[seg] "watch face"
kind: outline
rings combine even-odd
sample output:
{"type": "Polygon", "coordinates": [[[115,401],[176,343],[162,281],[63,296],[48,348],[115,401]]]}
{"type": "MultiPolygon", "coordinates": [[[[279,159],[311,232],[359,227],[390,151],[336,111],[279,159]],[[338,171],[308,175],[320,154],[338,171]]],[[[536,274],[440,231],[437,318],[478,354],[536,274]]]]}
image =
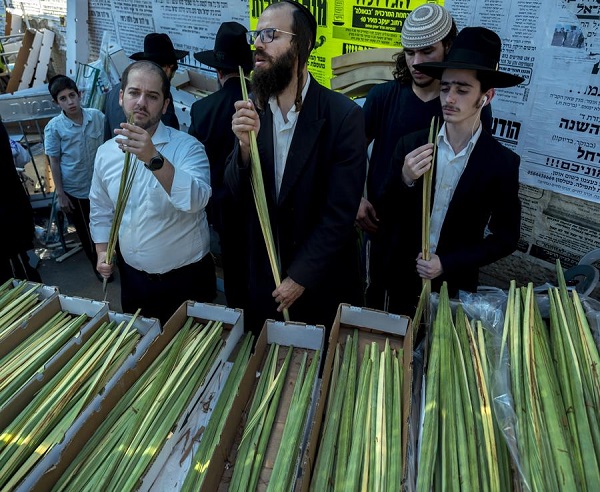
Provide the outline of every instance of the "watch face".
{"type": "Polygon", "coordinates": [[[164,159],[162,155],[159,153],[160,154],[152,158],[146,167],[152,171],[161,169],[164,163],[164,159]]]}

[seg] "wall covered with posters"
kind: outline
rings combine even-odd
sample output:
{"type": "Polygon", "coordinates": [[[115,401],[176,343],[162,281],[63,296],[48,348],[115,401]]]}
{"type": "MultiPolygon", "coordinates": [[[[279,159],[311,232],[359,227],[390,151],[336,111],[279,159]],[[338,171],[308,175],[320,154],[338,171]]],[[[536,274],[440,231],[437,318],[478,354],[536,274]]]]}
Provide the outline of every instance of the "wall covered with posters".
{"type": "MultiPolygon", "coordinates": [[[[453,15],[459,28],[480,25],[495,30],[503,40],[502,69],[522,75],[526,81],[516,88],[499,90],[493,102],[493,132],[501,142],[522,156],[521,174],[523,211],[522,237],[518,253],[509,260],[513,265],[487,268],[488,273],[498,278],[529,271],[526,265],[549,266],[558,257],[567,268],[589,251],[600,247],[600,80],[600,0],[439,0],[453,15]]],[[[189,50],[190,54],[182,63],[191,67],[199,67],[192,53],[205,49],[212,49],[214,37],[220,24],[228,20],[236,20],[252,29],[270,0],[87,0],[90,60],[96,59],[105,31],[129,54],[141,50],[145,34],[153,31],[169,33],[177,49],[189,50]]],[[[400,34],[403,22],[410,11],[425,2],[421,0],[300,0],[312,10],[318,22],[317,46],[309,62],[309,68],[318,81],[327,85],[331,76],[331,58],[340,54],[372,47],[401,46],[400,34]]],[[[62,17],[66,14],[66,0],[8,0],[9,6],[21,7],[33,14],[62,17]]]]}

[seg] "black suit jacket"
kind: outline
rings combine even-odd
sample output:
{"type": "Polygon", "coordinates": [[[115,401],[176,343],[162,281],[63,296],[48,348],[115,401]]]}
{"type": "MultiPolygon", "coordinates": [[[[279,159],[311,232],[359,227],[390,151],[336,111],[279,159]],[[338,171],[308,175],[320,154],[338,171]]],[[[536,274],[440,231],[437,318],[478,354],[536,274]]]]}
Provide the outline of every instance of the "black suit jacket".
{"type": "MultiPolygon", "coordinates": [[[[359,285],[357,248],[354,221],[361,197],[366,173],[366,153],[362,109],[347,97],[323,87],[312,78],[300,113],[291,143],[279,195],[276,197],[273,152],[273,115],[268,107],[260,113],[261,129],[257,137],[274,241],[279,252],[282,280],[288,276],[307,289],[290,310],[290,319],[312,323],[321,323],[330,326],[340,302],[358,302],[359,285]]],[[[239,155],[239,145],[237,142],[226,169],[225,180],[237,202],[237,209],[246,219],[246,229],[243,237],[248,253],[248,303],[245,307],[248,318],[261,325],[266,318],[281,319],[271,294],[275,287],[250,188],[250,166],[242,167],[239,155]]]]}
{"type": "Polygon", "coordinates": [[[226,192],[224,184],[224,175],[227,158],[233,149],[236,140],[232,128],[232,117],[235,112],[234,102],[242,99],[242,94],[239,77],[233,77],[226,81],[221,89],[214,93],[195,102],[190,109],[191,121],[189,134],[195,137],[204,145],[210,165],[212,196],[207,210],[209,214],[209,220],[220,234],[223,229],[223,223],[222,210],[226,192]]]}
{"type": "MultiPolygon", "coordinates": [[[[475,291],[478,284],[479,268],[512,253],[516,248],[520,232],[519,170],[520,160],[519,156],[502,145],[484,130],[479,137],[453,195],[442,226],[436,252],[440,258],[444,273],[432,282],[432,288],[438,291],[443,281],[447,281],[450,295],[455,296],[458,290],[475,291]]],[[[428,129],[408,135],[400,140],[394,152],[391,175],[380,205],[382,225],[381,233],[387,247],[385,255],[380,260],[385,262],[383,266],[386,286],[393,292],[415,298],[421,291],[421,280],[416,273],[416,259],[421,250],[422,205],[423,180],[419,178],[414,187],[407,187],[402,180],[401,175],[405,155],[428,141],[428,129]]]]}
{"type": "Polygon", "coordinates": [[[0,243],[0,260],[4,261],[17,254],[33,247],[34,229],[33,211],[27,194],[22,184],[14,164],[10,145],[9,136],[3,124],[0,120],[0,155],[2,155],[0,166],[0,181],[4,187],[0,199],[0,220],[5,230],[5,237],[0,243]]]}

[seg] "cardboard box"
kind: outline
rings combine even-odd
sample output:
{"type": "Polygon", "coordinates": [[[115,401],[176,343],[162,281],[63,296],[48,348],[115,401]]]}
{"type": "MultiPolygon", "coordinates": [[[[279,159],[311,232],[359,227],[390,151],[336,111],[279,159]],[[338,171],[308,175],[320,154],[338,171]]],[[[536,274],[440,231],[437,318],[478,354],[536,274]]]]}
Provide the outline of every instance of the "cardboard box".
{"type": "MultiPolygon", "coordinates": [[[[27,281],[23,293],[34,293],[37,297],[37,303],[34,307],[21,323],[17,326],[4,338],[0,344],[0,358],[4,356],[36,330],[54,314],[60,310],[60,302],[57,298],[59,294],[57,288],[27,281]]],[[[13,280],[13,286],[16,287],[23,281],[17,280],[13,280]]]]}
{"type": "Polygon", "coordinates": [[[173,445],[169,448],[164,446],[151,467],[145,475],[139,488],[139,492],[151,491],[156,492],[180,490],[192,464],[193,457],[199,445],[200,441],[218,403],[242,343],[245,337],[241,337],[229,360],[223,363],[210,379],[205,387],[193,398],[176,427],[178,436],[172,435],[168,438],[173,445]]]}
{"type": "Polygon", "coordinates": [[[296,484],[295,490],[304,492],[309,490],[311,476],[315,462],[320,438],[320,433],[333,365],[336,344],[345,342],[346,336],[353,333],[357,328],[359,337],[358,344],[359,356],[364,353],[364,347],[371,342],[377,342],[381,349],[384,348],[386,339],[390,340],[391,348],[404,348],[404,357],[403,364],[404,374],[402,419],[403,419],[402,443],[403,465],[403,476],[405,476],[407,467],[408,423],[411,411],[412,391],[412,349],[413,345],[411,319],[408,317],[366,308],[354,307],[347,304],[340,304],[330,335],[327,356],[324,364],[321,392],[318,401],[311,432],[302,465],[302,472],[296,484]]]}
{"type": "MultiPolygon", "coordinates": [[[[204,322],[211,320],[223,321],[225,345],[200,388],[200,392],[216,370],[230,354],[243,332],[243,317],[240,311],[212,304],[196,303],[189,301],[179,308],[164,326],[161,333],[156,325],[140,341],[133,352],[100,393],[90,403],[67,432],[62,442],[50,450],[15,490],[20,491],[43,491],[51,489],[74,458],[84,446],[117,403],[169,343],[190,315],[204,322]]],[[[182,429],[175,427],[172,438],[165,443],[166,449],[173,445],[179,437],[182,429]]],[[[185,421],[185,415],[178,423],[185,421]]]]}
{"type": "MultiPolygon", "coordinates": [[[[228,332],[226,336],[226,344],[223,348],[203,384],[199,387],[174,427],[173,431],[144,475],[139,490],[177,490],[181,487],[187,468],[181,469],[180,462],[189,454],[187,462],[188,466],[191,462],[191,447],[195,437],[203,431],[202,427],[208,421],[232,366],[229,362],[243,336],[243,314],[241,310],[228,308],[222,306],[197,304],[190,307],[187,314],[198,318],[222,321],[228,332]],[[169,487],[154,485],[159,477],[163,472],[169,477],[160,477],[167,480],[169,487]],[[209,307],[212,312],[208,312],[209,307]]],[[[182,318],[180,327],[184,323],[186,318],[182,318]]]]}
{"type": "MultiPolygon", "coordinates": [[[[242,418],[249,407],[260,372],[268,351],[268,344],[276,343],[286,347],[292,345],[297,349],[320,350],[321,365],[324,342],[324,327],[291,322],[286,323],[267,320],[256,343],[254,351],[240,385],[239,391],[227,420],[218,445],[211,459],[201,491],[208,492],[227,490],[233,468],[225,469],[225,464],[232,461],[231,456],[235,455],[243,431],[242,418]]],[[[269,464],[273,464],[276,454],[290,397],[294,386],[287,384],[288,388],[281,393],[280,405],[266,453],[261,478],[270,475],[269,464]]],[[[301,458],[310,429],[320,387],[320,380],[316,379],[312,395],[310,407],[305,426],[303,445],[298,454],[297,469],[300,468],[301,458]]],[[[293,363],[288,371],[288,380],[294,380],[293,363]]],[[[265,490],[260,481],[258,490],[265,490]]]]}
{"type": "Polygon", "coordinates": [[[51,380],[79,349],[93,334],[106,318],[108,311],[108,303],[73,297],[59,295],[53,297],[38,310],[19,331],[18,336],[12,337],[2,349],[5,355],[27,338],[22,335],[26,334],[31,335],[56,314],[62,311],[78,316],[85,313],[90,319],[82,326],[77,335],[65,344],[44,366],[43,370],[30,380],[9,400],[5,402],[0,402],[0,429],[16,418],[21,411],[30,403],[34,396],[47,382],[51,380]]]}
{"type": "Polygon", "coordinates": [[[171,92],[174,100],[174,104],[180,104],[189,107],[197,100],[211,94],[219,89],[217,79],[208,75],[190,70],[183,72],[176,72],[171,82],[172,87],[171,92]]]}

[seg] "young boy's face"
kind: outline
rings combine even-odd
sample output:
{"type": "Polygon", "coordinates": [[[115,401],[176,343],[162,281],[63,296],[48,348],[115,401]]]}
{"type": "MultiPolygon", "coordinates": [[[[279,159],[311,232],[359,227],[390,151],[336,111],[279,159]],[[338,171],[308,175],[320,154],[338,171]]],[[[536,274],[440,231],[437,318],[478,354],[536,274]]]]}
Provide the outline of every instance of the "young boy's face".
{"type": "Polygon", "coordinates": [[[57,101],[56,101],[67,116],[74,116],[78,114],[80,110],[80,93],[72,89],[67,88],[59,92],[57,96],[57,101]]]}

